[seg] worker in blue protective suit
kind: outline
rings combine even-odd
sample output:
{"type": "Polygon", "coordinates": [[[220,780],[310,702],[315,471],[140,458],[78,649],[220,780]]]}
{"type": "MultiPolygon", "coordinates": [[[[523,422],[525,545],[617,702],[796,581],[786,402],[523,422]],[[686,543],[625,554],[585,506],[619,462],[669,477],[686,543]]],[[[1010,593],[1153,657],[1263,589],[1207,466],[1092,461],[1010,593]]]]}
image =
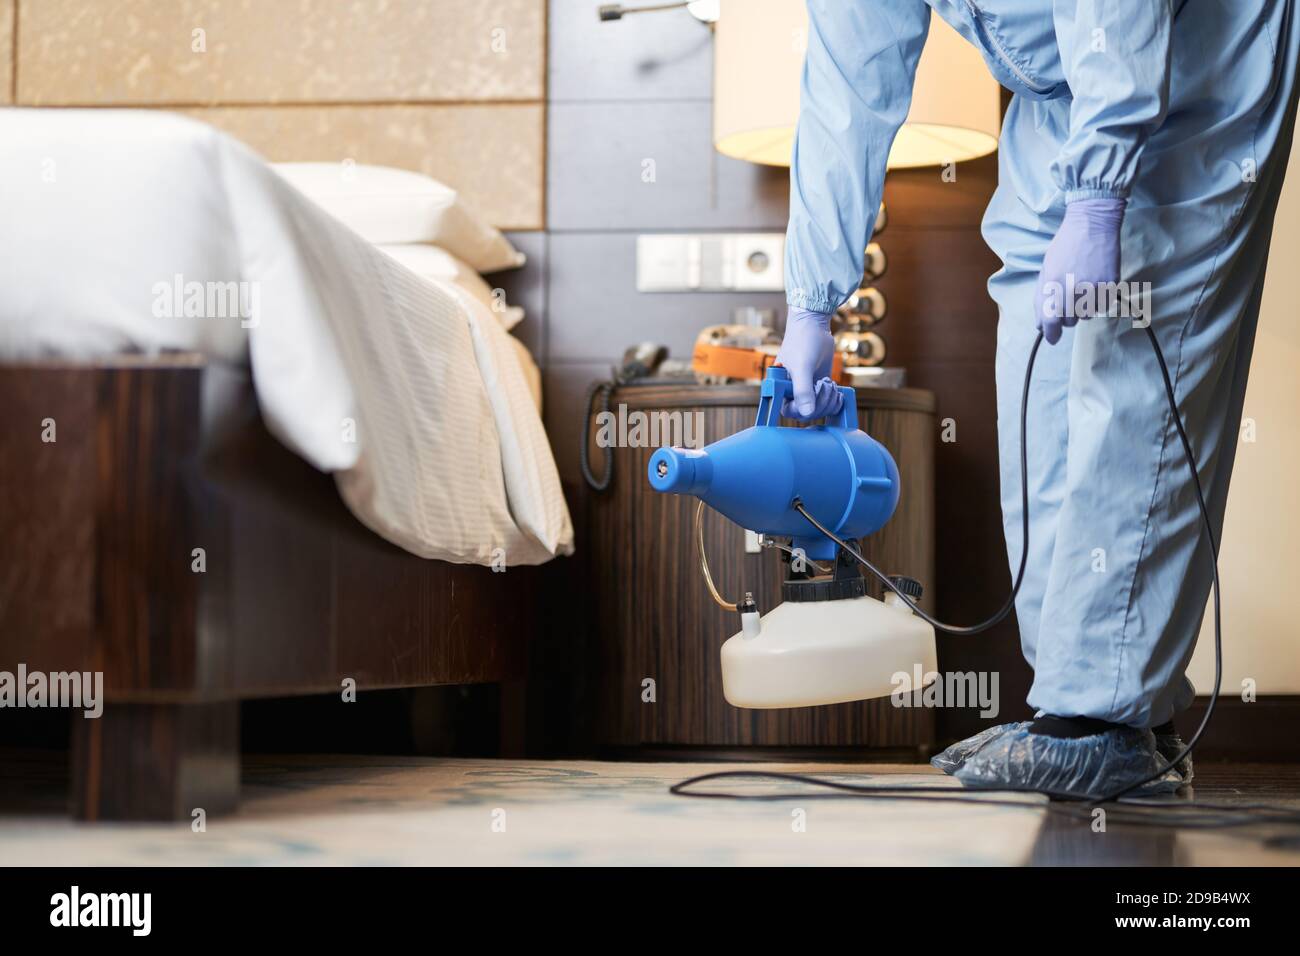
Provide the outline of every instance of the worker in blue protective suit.
{"type": "MultiPolygon", "coordinates": [[[[809,0],[810,30],[792,172],[786,270],[790,315],[780,357],[795,385],[785,413],[805,420],[837,411],[839,394],[829,387],[830,315],[860,285],[864,249],[879,205],[889,147],[909,108],[912,84],[932,8],[978,48],[997,80],[1014,92],[1000,139],[999,184],[985,216],[982,235],[1004,263],[988,284],[999,311],[996,371],[1003,513],[1011,567],[1020,562],[1019,415],[1024,370],[1037,331],[1044,332],[1028,408],[1030,555],[1016,606],[1024,655],[1035,672],[1029,699],[1036,720],[986,731],[934,760],[966,784],[1089,796],[1149,776],[1180,748],[1170,720],[1193,701],[1186,672],[1211,584],[1209,548],[1144,323],[1149,320],[1166,357],[1217,533],[1222,525],[1273,222],[1293,134],[1300,32],[1294,0],[809,0]],[[1130,301],[1105,303],[1096,288],[1123,280],[1130,301]]],[[[1156,783],[1170,788],[1190,778],[1186,765],[1156,783]]]]}

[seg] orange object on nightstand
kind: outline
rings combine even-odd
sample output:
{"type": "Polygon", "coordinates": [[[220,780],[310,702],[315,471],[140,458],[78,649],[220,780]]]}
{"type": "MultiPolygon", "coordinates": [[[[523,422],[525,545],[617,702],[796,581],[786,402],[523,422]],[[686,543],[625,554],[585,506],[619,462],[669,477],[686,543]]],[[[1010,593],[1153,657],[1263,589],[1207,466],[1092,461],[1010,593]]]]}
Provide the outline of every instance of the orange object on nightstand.
{"type": "MultiPolygon", "coordinates": [[[[766,350],[714,345],[697,342],[692,355],[692,368],[698,374],[744,380],[762,380],[768,367],[776,364],[776,355],[766,350]]],[[[847,384],[841,356],[837,353],[833,356],[831,376],[837,383],[847,384]]]]}

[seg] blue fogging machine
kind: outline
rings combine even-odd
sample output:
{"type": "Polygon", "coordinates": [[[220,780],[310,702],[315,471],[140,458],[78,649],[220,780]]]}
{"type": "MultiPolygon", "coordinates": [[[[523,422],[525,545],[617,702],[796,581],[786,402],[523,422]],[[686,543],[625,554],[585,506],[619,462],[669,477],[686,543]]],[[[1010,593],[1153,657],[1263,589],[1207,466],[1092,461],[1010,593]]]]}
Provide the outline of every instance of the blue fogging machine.
{"type": "MultiPolygon", "coordinates": [[[[934,630],[891,591],[880,602],[869,596],[857,562],[825,532],[847,543],[879,531],[894,514],[900,497],[900,475],[887,448],[858,428],[855,390],[842,386],[842,410],[831,422],[805,427],[781,426],[780,409],[793,390],[786,368],[772,366],[763,380],[755,425],[700,449],[662,448],[651,457],[648,467],[649,484],[660,493],[692,496],[782,552],[786,570],[781,603],[763,615],[750,591],[738,604],[724,601],[713,587],[696,518],[701,570],[717,603],[740,612],[741,628],[722,647],[724,695],[735,706],[755,708],[798,707],[912,693],[936,671],[934,630]]],[[[921,584],[907,577],[892,577],[896,586],[915,601],[921,597],[921,584]]]]}

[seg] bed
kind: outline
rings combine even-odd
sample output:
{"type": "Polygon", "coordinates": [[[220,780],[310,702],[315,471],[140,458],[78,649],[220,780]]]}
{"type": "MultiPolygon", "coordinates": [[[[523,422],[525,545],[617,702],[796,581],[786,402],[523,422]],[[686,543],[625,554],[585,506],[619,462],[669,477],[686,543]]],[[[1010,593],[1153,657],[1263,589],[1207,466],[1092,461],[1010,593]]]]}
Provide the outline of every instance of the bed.
{"type": "Polygon", "coordinates": [[[189,818],[231,810],[239,797],[238,700],[254,696],[331,692],[341,700],[380,687],[521,680],[529,640],[542,619],[544,563],[573,551],[573,532],[520,349],[488,307],[450,285],[424,279],[334,218],[240,144],[194,121],[151,111],[4,110],[4,177],[13,185],[0,235],[0,517],[0,672],[102,672],[107,704],[100,719],[73,716],[73,807],[85,819],[189,818]],[[188,315],[191,288],[206,303],[188,315]]]}

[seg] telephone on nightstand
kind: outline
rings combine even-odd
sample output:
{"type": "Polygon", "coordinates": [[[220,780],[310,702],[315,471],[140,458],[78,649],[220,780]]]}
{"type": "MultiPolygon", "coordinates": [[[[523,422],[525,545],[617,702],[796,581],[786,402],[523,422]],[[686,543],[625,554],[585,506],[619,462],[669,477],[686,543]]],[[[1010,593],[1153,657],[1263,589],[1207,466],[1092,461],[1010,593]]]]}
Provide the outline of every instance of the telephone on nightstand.
{"type": "Polygon", "coordinates": [[[593,403],[599,400],[600,412],[608,413],[610,395],[616,387],[669,376],[662,373],[684,372],[689,374],[689,368],[678,370],[669,359],[667,347],[651,342],[644,342],[628,348],[624,353],[621,366],[613,370],[613,378],[608,381],[594,383],[588,392],[585,402],[580,447],[580,466],[583,477],[592,489],[599,492],[607,489],[612,478],[613,448],[601,447],[603,461],[602,474],[598,479],[591,470],[589,458],[590,424],[593,420],[593,403]]]}

